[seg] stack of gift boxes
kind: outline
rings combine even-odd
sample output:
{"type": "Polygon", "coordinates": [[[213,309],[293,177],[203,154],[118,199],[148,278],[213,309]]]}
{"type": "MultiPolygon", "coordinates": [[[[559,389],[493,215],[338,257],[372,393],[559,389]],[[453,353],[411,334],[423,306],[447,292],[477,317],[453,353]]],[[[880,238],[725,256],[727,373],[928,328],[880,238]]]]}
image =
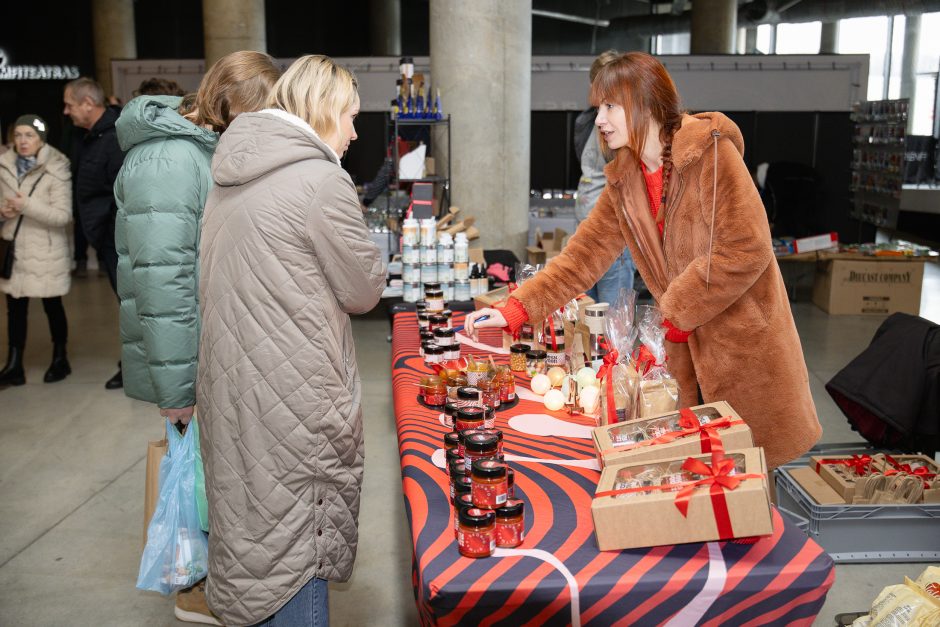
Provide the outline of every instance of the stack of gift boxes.
{"type": "Polygon", "coordinates": [[[770,494],[763,449],[754,447],[751,430],[727,402],[716,402],[681,410],[600,426],[593,430],[593,439],[602,471],[591,508],[599,549],[610,550],[765,536],[773,532],[770,494]]]}

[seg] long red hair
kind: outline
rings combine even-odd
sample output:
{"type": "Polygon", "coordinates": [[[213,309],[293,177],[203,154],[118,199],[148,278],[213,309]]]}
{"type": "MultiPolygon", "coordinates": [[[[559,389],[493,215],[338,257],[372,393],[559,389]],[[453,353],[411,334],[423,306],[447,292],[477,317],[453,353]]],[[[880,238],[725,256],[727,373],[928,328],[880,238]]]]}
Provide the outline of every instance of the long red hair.
{"type": "MultiPolygon", "coordinates": [[[[601,68],[591,85],[591,105],[596,106],[606,103],[618,104],[624,109],[627,126],[628,143],[625,147],[639,163],[644,149],[650,120],[654,120],[661,126],[660,139],[664,146],[664,163],[671,165],[671,137],[681,124],[682,114],[678,92],[671,77],[663,65],[651,55],[640,52],[629,52],[621,55],[601,68]]],[[[601,147],[607,146],[602,140],[601,147]]]]}

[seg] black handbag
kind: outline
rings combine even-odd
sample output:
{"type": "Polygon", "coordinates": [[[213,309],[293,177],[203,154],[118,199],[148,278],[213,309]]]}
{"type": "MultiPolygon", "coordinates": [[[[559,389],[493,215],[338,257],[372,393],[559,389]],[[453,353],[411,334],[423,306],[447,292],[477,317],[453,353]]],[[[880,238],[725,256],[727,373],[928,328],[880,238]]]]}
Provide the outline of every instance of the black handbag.
{"type": "MultiPolygon", "coordinates": [[[[0,237],[0,278],[5,279],[11,279],[15,257],[15,241],[21,225],[23,217],[21,213],[18,219],[12,240],[4,240],[0,237]]],[[[32,195],[45,173],[44,171],[39,177],[27,197],[32,195]]]]}

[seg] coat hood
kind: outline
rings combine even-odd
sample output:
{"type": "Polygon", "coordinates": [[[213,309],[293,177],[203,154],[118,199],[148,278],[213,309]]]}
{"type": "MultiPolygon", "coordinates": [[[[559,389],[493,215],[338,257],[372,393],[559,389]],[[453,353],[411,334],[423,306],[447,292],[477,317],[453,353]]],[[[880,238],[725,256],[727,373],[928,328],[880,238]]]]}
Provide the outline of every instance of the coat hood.
{"type": "Polygon", "coordinates": [[[281,109],[267,109],[257,112],[240,114],[229,127],[221,138],[212,162],[212,173],[215,183],[224,186],[242,185],[282,167],[302,160],[322,160],[334,163],[339,167],[340,161],[334,150],[319,137],[312,127],[300,118],[281,109]]]}
{"type": "Polygon", "coordinates": [[[730,140],[743,158],[744,150],[743,136],[737,125],[725,115],[719,112],[705,112],[693,115],[685,115],[680,130],[675,133],[672,150],[673,162],[676,169],[681,170],[701,157],[703,152],[712,146],[716,138],[725,138],[730,140]]]}
{"type": "Polygon", "coordinates": [[[140,96],[130,101],[124,108],[115,125],[120,146],[125,152],[138,145],[154,139],[177,137],[189,138],[210,153],[214,151],[218,140],[217,134],[196,125],[179,115],[177,111],[181,98],[174,96],[140,96]]]}

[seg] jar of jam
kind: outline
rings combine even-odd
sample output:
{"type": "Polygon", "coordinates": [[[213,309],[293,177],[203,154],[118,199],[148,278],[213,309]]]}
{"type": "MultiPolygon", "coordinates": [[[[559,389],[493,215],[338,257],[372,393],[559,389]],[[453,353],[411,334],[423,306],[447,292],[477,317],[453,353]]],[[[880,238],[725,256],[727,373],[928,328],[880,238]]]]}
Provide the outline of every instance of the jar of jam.
{"type": "Polygon", "coordinates": [[[483,428],[488,429],[495,429],[495,409],[491,407],[484,407],[484,423],[483,428]]]}
{"type": "Polygon", "coordinates": [[[496,547],[511,548],[520,545],[524,539],[525,534],[524,513],[524,501],[516,499],[508,499],[505,504],[495,510],[495,525],[496,547]]]}
{"type": "Polygon", "coordinates": [[[438,329],[447,327],[448,319],[444,316],[440,314],[428,314],[428,327],[432,332],[438,329]]]}
{"type": "Polygon", "coordinates": [[[424,386],[424,399],[426,404],[433,407],[441,407],[445,406],[447,397],[445,384],[439,376],[432,376],[427,378],[427,381],[424,386]]]}
{"type": "Polygon", "coordinates": [[[499,369],[496,379],[500,382],[500,400],[501,404],[509,403],[514,401],[516,397],[515,388],[515,378],[510,368],[503,366],[499,369]]]}
{"type": "Polygon", "coordinates": [[[443,421],[445,426],[453,428],[457,409],[456,404],[448,402],[444,404],[443,421]]]}
{"type": "Polygon", "coordinates": [[[430,319],[430,315],[426,311],[418,312],[417,316],[419,328],[421,330],[429,330],[430,319]]]}
{"type": "Polygon", "coordinates": [[[434,336],[432,332],[427,330],[421,330],[419,334],[421,343],[428,342],[432,343],[437,344],[435,340],[434,336]]]}
{"type": "Polygon", "coordinates": [[[445,459],[445,469],[449,475],[453,463],[458,463],[465,467],[464,456],[459,446],[446,448],[445,459]]]}
{"type": "Polygon", "coordinates": [[[419,352],[419,356],[425,359],[426,364],[427,362],[427,349],[437,345],[431,339],[426,341],[422,341],[420,347],[419,352]]]}
{"type": "Polygon", "coordinates": [[[546,363],[547,353],[543,350],[531,350],[526,353],[526,372],[530,377],[543,372],[546,370],[546,363]]]}
{"type": "Polygon", "coordinates": [[[497,454],[501,455],[503,452],[503,434],[501,430],[493,428],[484,428],[478,432],[497,437],[497,454]]]}
{"type": "MultiPolygon", "coordinates": [[[[471,479],[465,474],[461,475],[451,475],[451,487],[450,504],[455,504],[456,497],[463,494],[471,494],[472,486],[471,479]]],[[[456,471],[456,466],[454,470],[456,471]]]]}
{"type": "Polygon", "coordinates": [[[482,405],[480,390],[475,387],[465,386],[457,389],[457,405],[460,410],[468,407],[481,407],[482,405]]]}
{"type": "Polygon", "coordinates": [[[460,359],[461,355],[461,350],[460,343],[456,341],[452,341],[449,345],[444,346],[445,354],[444,356],[446,360],[451,361],[455,361],[460,359]]]}
{"type": "Polygon", "coordinates": [[[436,342],[440,345],[449,345],[455,336],[455,332],[452,328],[442,327],[434,330],[433,333],[436,342]]]}
{"type": "Polygon", "coordinates": [[[555,327],[552,335],[553,324],[548,324],[543,337],[546,353],[546,359],[545,363],[547,368],[557,366],[564,367],[566,363],[564,329],[555,327]]]}
{"type": "Polygon", "coordinates": [[[440,364],[443,360],[443,349],[435,345],[427,345],[424,350],[424,360],[427,365],[436,364],[440,364]]]}
{"type": "Polygon", "coordinates": [[[484,428],[485,417],[484,408],[467,406],[459,408],[455,416],[455,427],[458,432],[470,429],[484,428]]]}
{"type": "Polygon", "coordinates": [[[462,430],[458,432],[458,452],[462,460],[465,456],[465,444],[466,438],[473,434],[478,432],[480,430],[476,428],[462,430]]]}
{"type": "Polygon", "coordinates": [[[424,300],[419,300],[415,302],[416,311],[418,312],[418,313],[426,311],[427,307],[427,302],[424,300]]]}
{"type": "Polygon", "coordinates": [[[520,339],[522,343],[534,346],[536,342],[534,325],[530,322],[524,322],[520,328],[520,339]]]}
{"type": "Polygon", "coordinates": [[[444,310],[444,302],[443,291],[439,287],[436,289],[428,289],[428,285],[432,284],[426,284],[425,295],[425,299],[427,302],[427,311],[432,312],[439,312],[444,310]]]}
{"type": "Polygon", "coordinates": [[[453,319],[453,313],[451,309],[445,309],[439,314],[444,316],[447,320],[447,328],[452,328],[453,326],[452,317],[453,319]]]}
{"type": "Polygon", "coordinates": [[[489,367],[487,363],[483,361],[470,361],[467,365],[466,370],[466,374],[469,385],[474,387],[479,385],[481,381],[487,378],[487,374],[489,367]]]}
{"type": "Polygon", "coordinates": [[[484,407],[496,409],[500,406],[500,393],[499,382],[495,378],[489,380],[483,379],[476,385],[480,391],[481,401],[484,407]]]}
{"type": "Polygon", "coordinates": [[[458,446],[459,434],[455,431],[447,431],[443,437],[445,451],[447,449],[454,448],[458,446]]]}
{"type": "Polygon", "coordinates": [[[457,542],[459,551],[462,556],[472,558],[482,558],[491,556],[495,548],[495,513],[489,510],[473,507],[460,510],[458,515],[459,521],[457,533],[457,542]]]}
{"type": "Polygon", "coordinates": [[[504,504],[508,498],[507,469],[505,464],[492,460],[485,459],[473,461],[471,471],[473,503],[478,507],[489,509],[493,509],[504,504]]]}
{"type": "Polygon", "coordinates": [[[466,472],[470,472],[473,462],[478,460],[495,458],[498,453],[499,447],[498,439],[496,435],[483,432],[478,432],[467,437],[464,444],[465,456],[465,468],[466,472]]]}
{"type": "Polygon", "coordinates": [[[525,372],[527,365],[526,353],[532,349],[529,344],[519,344],[513,344],[510,348],[510,367],[513,372],[525,372]]]}
{"type": "Polygon", "coordinates": [[[454,535],[457,537],[459,522],[459,515],[461,510],[474,507],[472,500],[472,496],[469,492],[455,497],[454,504],[454,535]]]}

